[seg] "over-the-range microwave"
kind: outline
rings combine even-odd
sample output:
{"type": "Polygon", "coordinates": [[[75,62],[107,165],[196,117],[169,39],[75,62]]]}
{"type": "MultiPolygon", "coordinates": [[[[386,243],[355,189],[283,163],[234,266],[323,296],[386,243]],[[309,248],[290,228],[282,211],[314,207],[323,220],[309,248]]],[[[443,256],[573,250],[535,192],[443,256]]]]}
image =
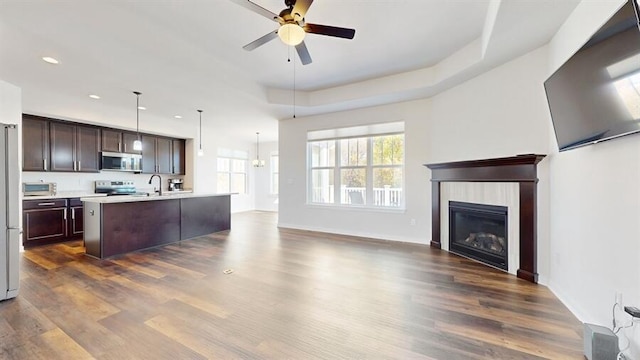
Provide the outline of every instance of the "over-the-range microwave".
{"type": "Polygon", "coordinates": [[[142,168],[142,156],[138,154],[123,153],[107,152],[102,152],[101,159],[101,170],[118,171],[137,172],[141,172],[142,168]]]}

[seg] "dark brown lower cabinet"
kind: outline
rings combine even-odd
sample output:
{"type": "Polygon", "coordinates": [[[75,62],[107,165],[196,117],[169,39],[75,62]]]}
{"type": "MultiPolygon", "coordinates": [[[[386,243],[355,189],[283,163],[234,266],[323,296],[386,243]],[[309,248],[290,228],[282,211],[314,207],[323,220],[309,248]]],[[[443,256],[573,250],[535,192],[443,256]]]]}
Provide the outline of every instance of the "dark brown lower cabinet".
{"type": "Polygon", "coordinates": [[[23,200],[23,247],[30,247],[81,238],[83,235],[84,226],[83,219],[83,204],[78,197],[69,199],[23,200]]]}
{"type": "Polygon", "coordinates": [[[82,201],[78,198],[69,199],[69,237],[71,238],[82,237],[84,228],[83,217],[83,205],[82,201]]]}
{"type": "Polygon", "coordinates": [[[27,247],[65,240],[68,236],[67,199],[50,199],[48,200],[23,200],[23,246],[27,247]]]}

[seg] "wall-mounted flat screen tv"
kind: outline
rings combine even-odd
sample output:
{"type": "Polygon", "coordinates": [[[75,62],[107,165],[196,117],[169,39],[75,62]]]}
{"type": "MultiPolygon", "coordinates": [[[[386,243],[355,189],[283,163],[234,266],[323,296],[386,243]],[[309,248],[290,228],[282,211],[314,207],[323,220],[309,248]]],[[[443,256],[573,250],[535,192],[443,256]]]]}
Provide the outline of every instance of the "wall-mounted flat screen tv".
{"type": "Polygon", "coordinates": [[[589,40],[554,73],[544,83],[556,137],[560,151],[567,150],[634,133],[640,132],[640,26],[638,1],[628,0],[589,40]]]}

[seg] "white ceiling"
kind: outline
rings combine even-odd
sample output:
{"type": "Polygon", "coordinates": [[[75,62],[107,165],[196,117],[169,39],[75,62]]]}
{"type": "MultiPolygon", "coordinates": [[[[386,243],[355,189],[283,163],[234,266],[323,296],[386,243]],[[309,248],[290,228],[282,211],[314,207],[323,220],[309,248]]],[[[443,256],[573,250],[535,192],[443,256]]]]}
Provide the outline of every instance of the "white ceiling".
{"type": "MultiPolygon", "coordinates": [[[[310,34],[304,39],[314,62],[303,67],[298,60],[286,62],[295,52],[276,39],[251,52],[243,51],[242,46],[275,29],[278,24],[227,0],[124,1],[120,0],[0,0],[0,79],[22,87],[24,112],[102,123],[131,114],[135,103],[134,89],[143,92],[141,103],[149,109],[143,114],[191,124],[197,119],[197,108],[205,109],[203,121],[213,121],[228,134],[253,142],[256,131],[261,131],[261,141],[277,140],[277,120],[291,117],[295,73],[296,114],[302,116],[430,96],[547,43],[580,0],[315,0],[306,15],[306,22],[356,28],[355,39],[348,40],[310,34]],[[44,55],[60,59],[60,65],[51,65],[40,60],[44,55]],[[101,100],[88,99],[91,93],[101,95],[101,100]],[[183,119],[172,119],[175,114],[183,115],[183,119]]],[[[277,13],[285,7],[283,0],[254,0],[261,6],[277,13]]]]}

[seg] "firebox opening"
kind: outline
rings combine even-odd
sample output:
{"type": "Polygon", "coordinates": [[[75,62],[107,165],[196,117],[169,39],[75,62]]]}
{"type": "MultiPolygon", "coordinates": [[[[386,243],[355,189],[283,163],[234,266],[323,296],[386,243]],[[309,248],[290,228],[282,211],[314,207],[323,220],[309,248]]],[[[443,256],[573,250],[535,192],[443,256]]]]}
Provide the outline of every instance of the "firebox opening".
{"type": "Polygon", "coordinates": [[[507,221],[508,211],[507,207],[501,206],[449,201],[449,250],[454,253],[477,260],[491,266],[508,271],[508,254],[507,221]]]}

